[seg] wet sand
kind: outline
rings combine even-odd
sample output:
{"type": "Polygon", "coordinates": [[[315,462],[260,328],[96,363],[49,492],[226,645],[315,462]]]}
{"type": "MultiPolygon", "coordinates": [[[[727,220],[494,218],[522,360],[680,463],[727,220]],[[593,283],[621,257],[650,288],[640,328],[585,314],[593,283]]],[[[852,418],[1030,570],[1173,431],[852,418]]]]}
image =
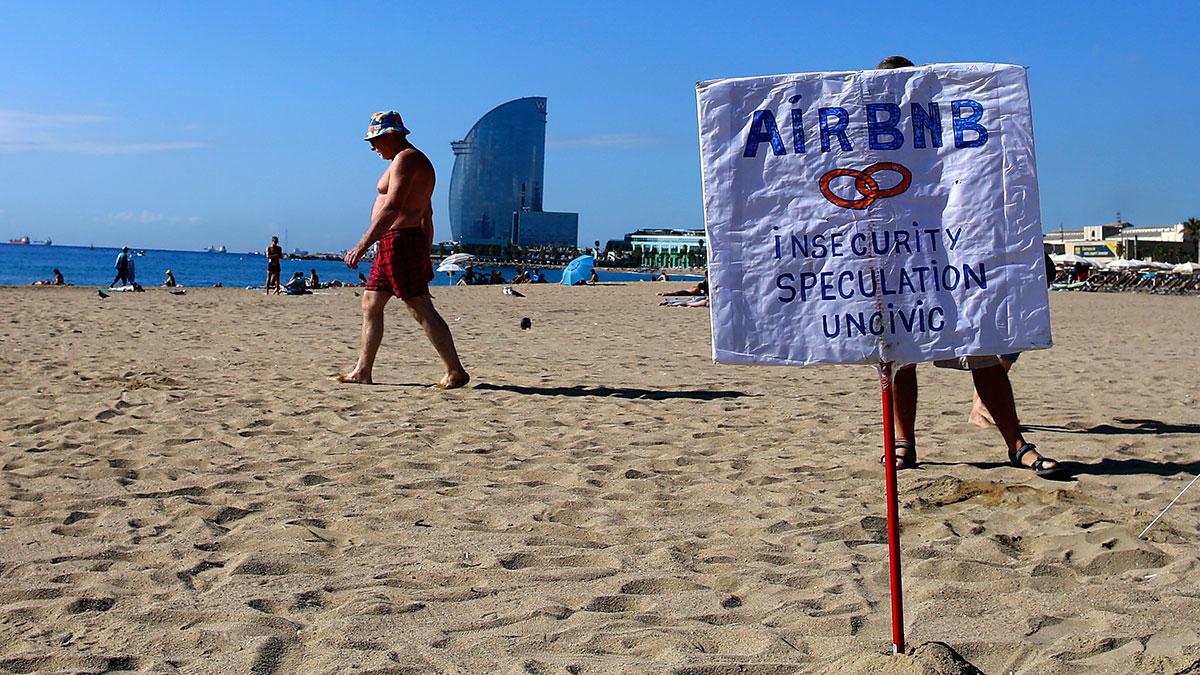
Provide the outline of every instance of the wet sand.
{"type": "Polygon", "coordinates": [[[916,655],[891,658],[877,379],[871,367],[755,368],[711,364],[707,310],[659,307],[654,293],[690,284],[636,283],[590,288],[526,287],[527,299],[504,297],[499,287],[438,288],[433,291],[474,379],[467,388],[448,392],[428,388],[440,375],[433,350],[402,307],[391,305],[374,387],[339,385],[329,378],[353,365],[358,337],[358,299],[349,288],[303,297],[272,297],[233,288],[97,296],[93,288],[0,288],[0,670],[12,671],[637,673],[967,672],[938,641],[984,672],[1175,672],[1200,667],[1200,494],[1195,487],[1141,541],[1136,536],[1200,469],[1199,299],[1122,294],[1053,294],[1054,350],[1024,354],[1011,374],[1029,439],[1066,464],[1074,479],[1053,483],[1007,465],[998,433],[969,426],[970,376],[921,366],[920,450],[924,468],[900,474],[907,632],[916,655]]]}

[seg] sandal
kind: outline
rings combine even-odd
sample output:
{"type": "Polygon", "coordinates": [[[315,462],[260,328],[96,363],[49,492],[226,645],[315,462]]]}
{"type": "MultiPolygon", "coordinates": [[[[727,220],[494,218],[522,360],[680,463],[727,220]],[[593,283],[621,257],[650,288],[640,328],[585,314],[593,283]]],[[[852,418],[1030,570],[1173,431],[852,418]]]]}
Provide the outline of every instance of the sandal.
{"type": "Polygon", "coordinates": [[[1029,469],[1035,472],[1035,474],[1041,477],[1048,477],[1053,476],[1058,473],[1062,469],[1058,461],[1051,458],[1045,457],[1038,453],[1035,445],[1031,443],[1026,443],[1016,450],[1009,450],[1008,455],[1011,465],[1018,468],[1029,469]],[[1023,457],[1032,451],[1038,457],[1032,464],[1027,465],[1022,462],[1023,457]],[[1048,462],[1052,462],[1055,466],[1048,468],[1044,465],[1048,462]]]}
{"type": "MultiPolygon", "coordinates": [[[[896,440],[893,444],[893,455],[894,461],[898,460],[896,468],[900,470],[916,468],[918,464],[917,459],[917,455],[914,442],[905,440],[896,440]],[[894,452],[897,450],[902,450],[902,452],[894,452]]],[[[880,457],[880,464],[884,463],[887,459],[886,455],[880,457]]]]}

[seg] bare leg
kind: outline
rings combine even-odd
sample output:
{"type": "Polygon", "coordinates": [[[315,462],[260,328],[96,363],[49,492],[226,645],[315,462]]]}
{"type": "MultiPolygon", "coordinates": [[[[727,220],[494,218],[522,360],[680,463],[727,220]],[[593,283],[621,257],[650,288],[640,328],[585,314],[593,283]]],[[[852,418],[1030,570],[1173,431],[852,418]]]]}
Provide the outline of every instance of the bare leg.
{"type": "MultiPolygon", "coordinates": [[[[973,390],[973,405],[971,413],[969,417],[970,422],[981,428],[988,428],[996,424],[987,408],[980,399],[978,391],[973,390]]],[[[1011,368],[1013,363],[1000,358],[1001,364],[1007,373],[1011,368]]]]}
{"type": "MultiPolygon", "coordinates": [[[[1021,433],[1010,381],[1008,377],[1007,369],[1001,366],[993,366],[988,368],[972,371],[976,389],[982,402],[989,410],[1010,452],[1020,448],[1027,443],[1021,433]]],[[[1039,453],[1030,452],[1021,459],[1026,466],[1032,465],[1040,457],[1039,453]]],[[[1049,469],[1058,466],[1053,460],[1047,460],[1045,468],[1049,469]]]]}
{"type": "Polygon", "coordinates": [[[462,365],[456,350],[451,332],[444,320],[436,310],[429,295],[424,295],[404,300],[411,315],[422,327],[441,358],[446,371],[445,376],[434,386],[444,389],[463,387],[471,378],[462,365]]]}
{"type": "MultiPolygon", "coordinates": [[[[918,391],[918,383],[915,366],[906,366],[893,371],[892,393],[893,407],[893,419],[895,427],[895,440],[902,441],[915,442],[915,419],[917,407],[918,391]]],[[[897,466],[903,466],[903,460],[896,459],[897,466]]]]}
{"type": "Polygon", "coordinates": [[[363,317],[359,356],[357,364],[351,372],[338,377],[339,382],[365,384],[373,384],[372,371],[375,358],[383,336],[384,328],[384,309],[391,295],[383,292],[368,290],[363,293],[362,303],[363,317]]]}
{"type": "Polygon", "coordinates": [[[897,440],[915,441],[915,422],[918,394],[918,384],[915,366],[905,366],[893,372],[893,415],[897,440]]]}
{"type": "Polygon", "coordinates": [[[1014,450],[1025,443],[1021,434],[1010,382],[1006,371],[1000,364],[990,367],[971,371],[976,390],[982,402],[991,413],[994,421],[1003,438],[1008,449],[1014,450]]]}

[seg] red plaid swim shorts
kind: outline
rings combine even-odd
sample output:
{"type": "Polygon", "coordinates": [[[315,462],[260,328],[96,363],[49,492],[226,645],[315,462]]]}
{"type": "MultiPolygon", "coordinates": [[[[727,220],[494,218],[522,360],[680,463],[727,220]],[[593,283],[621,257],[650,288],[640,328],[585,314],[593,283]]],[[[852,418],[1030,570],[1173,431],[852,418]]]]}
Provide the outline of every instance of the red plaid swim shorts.
{"type": "Polygon", "coordinates": [[[367,290],[384,292],[404,300],[429,294],[428,284],[434,277],[426,233],[422,228],[390,229],[378,242],[376,253],[366,285],[367,290]]]}

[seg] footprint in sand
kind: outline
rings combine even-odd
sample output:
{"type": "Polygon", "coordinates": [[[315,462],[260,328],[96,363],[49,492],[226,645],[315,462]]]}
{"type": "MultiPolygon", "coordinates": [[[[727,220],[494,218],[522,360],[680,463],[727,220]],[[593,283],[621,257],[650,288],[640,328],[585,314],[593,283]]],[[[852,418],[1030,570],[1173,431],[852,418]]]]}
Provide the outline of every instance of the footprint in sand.
{"type": "Polygon", "coordinates": [[[69,614],[77,614],[87,612],[105,612],[109,610],[114,606],[116,602],[115,598],[92,598],[82,597],[74,600],[65,607],[64,611],[69,614]]]}
{"type": "Polygon", "coordinates": [[[653,607],[653,603],[643,598],[635,596],[616,595],[614,596],[601,596],[593,598],[588,604],[583,607],[583,611],[603,613],[617,613],[646,611],[653,607]]]}
{"type": "Polygon", "coordinates": [[[628,582],[621,587],[620,592],[626,595],[650,595],[667,594],[705,589],[706,587],[695,583],[673,578],[650,578],[646,579],[639,579],[628,582]]]}

